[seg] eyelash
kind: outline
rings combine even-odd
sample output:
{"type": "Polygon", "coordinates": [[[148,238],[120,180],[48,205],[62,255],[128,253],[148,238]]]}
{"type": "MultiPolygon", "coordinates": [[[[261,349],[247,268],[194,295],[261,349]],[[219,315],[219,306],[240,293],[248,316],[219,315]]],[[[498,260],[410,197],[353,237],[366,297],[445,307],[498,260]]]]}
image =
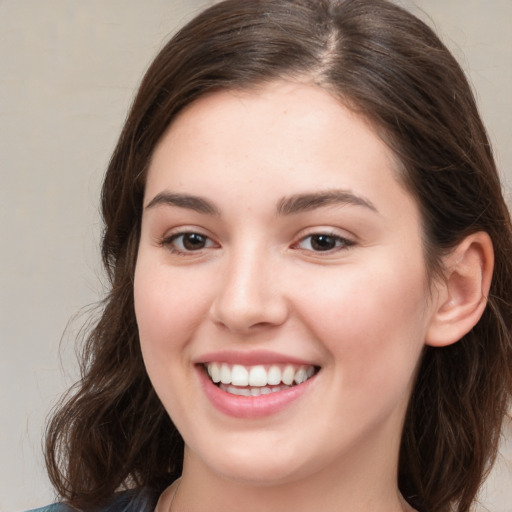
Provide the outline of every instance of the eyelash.
{"type": "Polygon", "coordinates": [[[170,236],[164,237],[160,242],[159,240],[159,245],[165,247],[173,254],[186,256],[191,254],[198,253],[203,250],[213,247],[215,244],[208,236],[196,231],[185,231],[172,234],[170,236]],[[199,237],[204,240],[206,245],[202,247],[197,250],[192,249],[188,249],[183,246],[183,239],[187,236],[195,236],[199,237]],[[179,249],[175,246],[177,240],[181,238],[182,240],[182,244],[183,248],[179,249]]]}
{"type": "Polygon", "coordinates": [[[331,232],[315,232],[302,237],[299,241],[294,244],[295,247],[302,249],[309,252],[318,253],[326,253],[330,254],[338,251],[345,250],[355,245],[355,242],[351,240],[331,232]],[[317,244],[321,238],[328,242],[334,243],[334,247],[328,248],[324,250],[305,249],[300,247],[301,244],[307,240],[310,240],[310,246],[312,246],[313,241],[316,237],[317,244]]]}
{"type": "MultiPolygon", "coordinates": [[[[211,248],[217,246],[208,236],[196,231],[185,231],[172,234],[159,241],[159,245],[167,248],[173,254],[183,256],[200,253],[202,250],[211,248]],[[186,248],[183,244],[186,236],[196,236],[206,244],[196,249],[186,248]],[[176,241],[181,239],[182,248],[176,248],[176,241]]],[[[338,251],[346,250],[355,244],[355,242],[331,232],[317,232],[306,235],[292,245],[292,249],[297,249],[317,254],[323,254],[321,253],[331,254],[338,251]],[[313,246],[315,238],[317,243],[331,245],[335,245],[324,249],[317,248],[316,251],[313,246]],[[300,246],[309,239],[311,248],[305,248],[300,246]]]]}

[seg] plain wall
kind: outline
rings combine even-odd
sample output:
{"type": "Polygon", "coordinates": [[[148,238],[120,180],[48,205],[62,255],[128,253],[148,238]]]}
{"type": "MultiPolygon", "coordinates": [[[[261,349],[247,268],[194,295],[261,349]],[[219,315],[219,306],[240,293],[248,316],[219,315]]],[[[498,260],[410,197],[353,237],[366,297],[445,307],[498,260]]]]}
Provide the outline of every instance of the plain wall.
{"type": "MultiPolygon", "coordinates": [[[[41,448],[44,419],[60,395],[78,375],[73,342],[83,318],[71,323],[63,337],[68,321],[85,306],[98,300],[104,292],[98,249],[100,226],[98,210],[100,182],[136,87],[149,62],[168,37],[206,2],[186,0],[0,0],[0,200],[2,255],[0,270],[2,338],[0,348],[0,511],[16,511],[46,504],[55,499],[45,474],[41,448]]],[[[512,2],[508,0],[406,0],[402,2],[434,26],[470,75],[506,181],[512,184],[512,145],[509,138],[512,121],[512,2]]],[[[512,512],[512,473],[507,463],[512,463],[512,440],[503,443],[503,457],[483,497],[491,512],[512,512]]]]}

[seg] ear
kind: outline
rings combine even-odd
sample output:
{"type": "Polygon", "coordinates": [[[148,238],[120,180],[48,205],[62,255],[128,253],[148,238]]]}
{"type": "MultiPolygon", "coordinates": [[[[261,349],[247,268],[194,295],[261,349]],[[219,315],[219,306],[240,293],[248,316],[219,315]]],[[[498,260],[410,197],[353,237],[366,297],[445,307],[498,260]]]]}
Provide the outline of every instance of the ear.
{"type": "Polygon", "coordinates": [[[487,303],[487,299],[490,288],[494,264],[494,255],[492,242],[488,234],[484,232],[478,232],[468,236],[453,250],[443,258],[444,278],[436,283],[437,292],[435,301],[435,309],[426,333],[426,345],[439,347],[449,345],[458,341],[476,325],[483,313],[487,303]]]}

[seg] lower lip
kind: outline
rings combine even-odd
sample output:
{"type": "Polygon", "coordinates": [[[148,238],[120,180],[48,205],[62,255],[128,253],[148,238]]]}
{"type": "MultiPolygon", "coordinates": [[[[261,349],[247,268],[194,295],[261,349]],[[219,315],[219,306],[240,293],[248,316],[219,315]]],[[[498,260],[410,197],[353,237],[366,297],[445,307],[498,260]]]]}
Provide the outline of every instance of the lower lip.
{"type": "Polygon", "coordinates": [[[227,415],[239,418],[259,418],[272,415],[281,411],[305,394],[315,379],[315,376],[300,384],[284,390],[263,395],[249,397],[236,395],[224,391],[212,382],[205,373],[202,367],[198,367],[198,372],[200,377],[201,383],[206,395],[215,408],[221,412],[227,415]]]}

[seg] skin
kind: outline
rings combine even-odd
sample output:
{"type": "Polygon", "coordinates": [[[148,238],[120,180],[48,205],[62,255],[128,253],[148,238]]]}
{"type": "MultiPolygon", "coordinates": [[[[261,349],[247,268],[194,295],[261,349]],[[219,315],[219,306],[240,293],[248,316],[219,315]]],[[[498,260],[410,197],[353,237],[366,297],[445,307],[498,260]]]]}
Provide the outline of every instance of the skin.
{"type": "MultiPolygon", "coordinates": [[[[255,90],[218,92],[200,99],[180,113],[156,148],[147,176],[140,245],[135,275],[135,307],[145,365],[156,391],[186,442],[185,467],[172,510],[203,511],[258,510],[331,511],[386,511],[405,510],[396,482],[398,452],[403,421],[417,366],[442,294],[431,288],[426,275],[418,206],[399,181],[394,157],[369,124],[317,85],[280,81],[255,90]],[[278,413],[256,418],[235,418],[216,409],[206,396],[198,376],[197,362],[215,350],[246,354],[259,349],[304,360],[320,368],[306,392],[278,413]],[[322,194],[330,192],[328,203],[292,212],[281,210],[285,199],[301,194],[322,194]],[[161,200],[170,194],[200,197],[216,212],[197,211],[197,204],[161,200]],[[204,243],[187,249],[179,233],[200,233],[204,243]],[[318,234],[328,234],[335,243],[331,251],[317,251],[318,234]]],[[[164,497],[160,507],[167,508],[176,484],[164,497]]]]}

